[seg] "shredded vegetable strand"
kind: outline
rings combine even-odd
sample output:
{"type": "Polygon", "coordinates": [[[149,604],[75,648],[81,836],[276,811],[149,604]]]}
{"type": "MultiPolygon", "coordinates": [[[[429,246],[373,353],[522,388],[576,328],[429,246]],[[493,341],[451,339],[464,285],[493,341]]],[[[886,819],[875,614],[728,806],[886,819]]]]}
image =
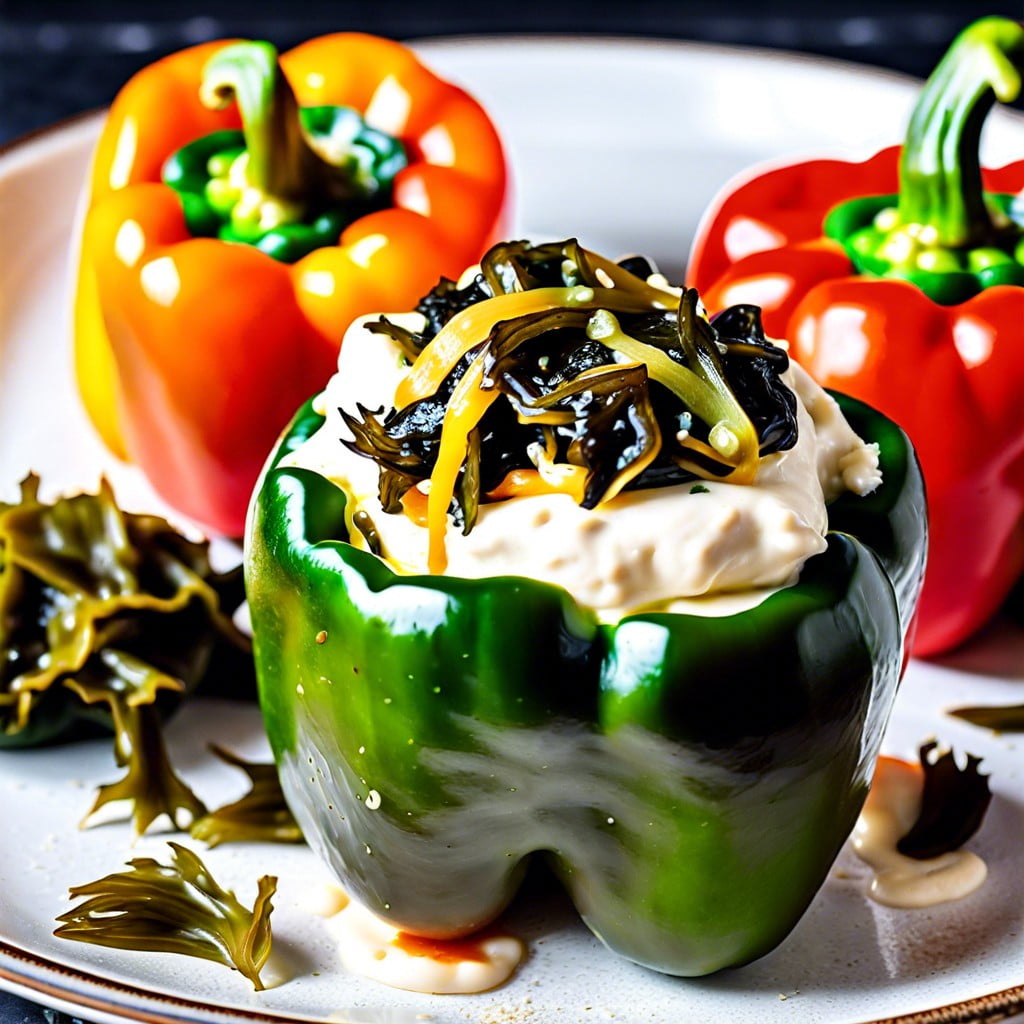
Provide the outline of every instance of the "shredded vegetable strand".
{"type": "Polygon", "coordinates": [[[632,360],[646,363],[650,377],[668,388],[697,416],[710,426],[709,442],[716,456],[733,468],[731,482],[744,483],[752,481],[756,473],[758,458],[758,438],[752,423],[711,361],[701,360],[698,347],[693,345],[694,369],[683,365],[663,351],[631,337],[623,332],[615,316],[606,310],[600,310],[593,316],[588,327],[587,335],[632,360]]]}
{"type": "Polygon", "coordinates": [[[532,400],[530,406],[539,409],[546,409],[561,402],[568,397],[586,391],[611,376],[622,375],[627,371],[644,367],[642,360],[633,363],[613,364],[597,366],[582,371],[571,380],[567,381],[551,391],[532,400]]]}
{"type": "Polygon", "coordinates": [[[444,417],[437,459],[432,473],[427,512],[428,540],[428,570],[433,574],[443,573],[447,565],[447,554],[444,541],[447,525],[448,510],[455,492],[459,472],[466,457],[470,434],[500,394],[497,389],[483,390],[484,356],[479,354],[455,387],[444,417]]]}
{"type": "Polygon", "coordinates": [[[454,316],[423,350],[411,369],[398,385],[395,396],[396,407],[402,408],[414,401],[433,395],[444,379],[464,355],[487,338],[496,323],[522,316],[567,307],[589,310],[597,310],[609,306],[625,313],[649,313],[653,307],[647,297],[616,289],[579,287],[551,287],[506,294],[474,304],[454,316]]]}
{"type": "MultiPolygon", "coordinates": [[[[442,381],[464,355],[486,338],[495,323],[495,315],[488,299],[468,307],[454,316],[422,351],[407,376],[399,383],[395,397],[396,406],[400,408],[434,393],[442,381]]],[[[564,306],[568,289],[563,288],[546,288],[502,296],[501,318],[505,319],[564,306]]]]}
{"type": "MultiPolygon", "coordinates": [[[[641,475],[655,460],[661,447],[661,436],[655,419],[651,416],[650,421],[653,428],[653,435],[641,453],[629,461],[627,465],[608,486],[600,501],[609,501],[619,494],[626,486],[641,475]]],[[[632,421],[639,419],[638,410],[634,407],[629,409],[627,414],[632,421]]]]}
{"type": "Polygon", "coordinates": [[[592,251],[581,247],[578,251],[581,269],[589,268],[595,280],[599,281],[607,287],[622,290],[644,298],[651,309],[669,310],[675,303],[675,294],[653,285],[629,272],[615,262],[592,251]]]}
{"type": "Polygon", "coordinates": [[[695,374],[709,387],[712,400],[705,422],[712,426],[710,440],[717,451],[733,447],[730,442],[719,442],[714,435],[728,429],[735,438],[743,465],[750,473],[749,479],[740,480],[734,477],[733,482],[749,482],[753,480],[759,454],[757,433],[729,383],[718,350],[715,330],[705,318],[698,313],[699,298],[695,289],[688,289],[680,300],[677,318],[679,340],[695,374]],[[703,339],[703,344],[697,344],[697,338],[703,339]]]}

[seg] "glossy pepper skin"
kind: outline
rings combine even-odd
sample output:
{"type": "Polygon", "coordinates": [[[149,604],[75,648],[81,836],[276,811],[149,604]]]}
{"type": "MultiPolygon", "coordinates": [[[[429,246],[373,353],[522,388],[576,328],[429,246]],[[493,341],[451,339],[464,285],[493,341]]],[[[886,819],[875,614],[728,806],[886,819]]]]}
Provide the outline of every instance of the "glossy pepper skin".
{"type": "Polygon", "coordinates": [[[1024,569],[1024,369],[1019,355],[1024,309],[1024,209],[1012,198],[1024,188],[1024,160],[992,171],[979,168],[978,139],[985,114],[995,98],[1008,101],[1019,95],[1024,57],[1024,26],[994,17],[973,24],[960,36],[921,94],[903,147],[888,148],[860,165],[825,159],[781,167],[756,176],[726,193],[705,219],[694,245],[689,276],[712,310],[742,301],[760,304],[768,335],[791,340],[790,352],[821,384],[853,394],[892,417],[907,430],[920,457],[929,492],[930,549],[914,652],[926,657],[963,643],[992,617],[1024,569]]]}
{"type": "MultiPolygon", "coordinates": [[[[753,609],[724,618],[638,613],[604,626],[560,588],[515,576],[472,581],[440,576],[395,576],[381,560],[344,542],[344,491],[308,469],[269,468],[256,495],[247,528],[246,575],[263,712],[287,797],[307,839],[356,897],[403,929],[443,938],[472,932],[500,913],[515,891],[531,855],[542,850],[590,928],[615,952],[661,972],[693,976],[748,962],[784,939],[813,897],[858,815],[901,671],[903,643],[923,573],[925,514],[921,477],[908,440],[894,424],[857,402],[842,402],[860,436],[880,443],[884,485],[868,498],[846,495],[831,505],[828,551],[808,562],[799,581],[753,609]]],[[[301,443],[323,421],[307,404],[286,434],[275,460],[301,443]]]]}
{"type": "Polygon", "coordinates": [[[356,315],[382,308],[405,308],[444,276],[457,276],[501,232],[506,178],[502,144],[482,107],[462,90],[436,77],[403,45],[354,32],[316,38],[280,56],[280,67],[300,107],[348,106],[400,142],[408,159],[391,184],[391,204],[352,221],[334,240],[287,264],[252,246],[193,236],[179,194],[161,180],[161,169],[171,155],[209,133],[239,129],[241,122],[235,106],[209,110],[199,98],[204,67],[227,43],[207,43],[172,55],[139,72],[116,97],[99,140],[88,188],[74,316],[76,373],[85,407],[110,450],[139,464],[160,494],[176,508],[220,534],[241,535],[246,505],[266,454],[298,405],[331,374],[344,330],[356,315]]]}

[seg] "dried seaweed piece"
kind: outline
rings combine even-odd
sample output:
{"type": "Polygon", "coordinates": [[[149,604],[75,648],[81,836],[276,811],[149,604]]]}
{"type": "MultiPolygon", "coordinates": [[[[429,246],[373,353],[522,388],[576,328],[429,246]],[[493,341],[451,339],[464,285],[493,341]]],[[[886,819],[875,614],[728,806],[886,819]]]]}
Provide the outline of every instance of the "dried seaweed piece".
{"type": "Polygon", "coordinates": [[[427,322],[425,331],[419,335],[410,335],[408,339],[409,345],[403,346],[413,361],[425,344],[431,338],[455,315],[463,309],[490,296],[491,292],[481,275],[477,275],[466,287],[459,288],[456,282],[443,278],[436,287],[417,304],[416,311],[425,317],[427,322]]]}
{"type": "MultiPolygon", "coordinates": [[[[248,650],[249,642],[233,625],[229,616],[244,598],[240,573],[218,574],[210,566],[207,543],[188,540],[159,517],[126,513],[117,507],[110,485],[103,479],[97,494],[80,494],[45,504],[38,498],[39,478],[31,474],[22,483],[19,503],[0,505],[0,747],[30,746],[80,734],[85,723],[113,724],[104,710],[85,706],[66,684],[74,677],[110,677],[110,668],[99,660],[103,650],[112,649],[151,665],[154,670],[179,680],[186,692],[198,684],[220,644],[248,650]]],[[[236,680],[235,691],[251,688],[251,662],[245,661],[245,677],[236,680]]]]}
{"type": "Polygon", "coordinates": [[[225,890],[213,878],[198,856],[185,847],[171,841],[172,863],[168,866],[146,856],[127,861],[131,871],[112,874],[90,883],[70,888],[70,898],[85,901],[56,918],[62,924],[53,932],[58,937],[126,950],[172,952],[218,962],[242,972],[257,991],[264,989],[259,974],[271,951],[271,898],[276,890],[277,878],[265,875],[258,880],[258,892],[252,911],[245,908],[230,890],[225,890]]]}
{"type": "Polygon", "coordinates": [[[951,715],[981,727],[987,728],[995,732],[1024,732],[1024,704],[1017,705],[991,706],[980,705],[960,707],[949,711],[951,715]]]}
{"type": "Polygon", "coordinates": [[[208,813],[194,822],[190,829],[191,836],[206,843],[210,848],[225,842],[260,841],[298,843],[303,842],[303,836],[288,807],[281,789],[276,766],[272,763],[256,763],[248,762],[216,744],[211,744],[210,749],[220,759],[243,770],[251,781],[251,790],[239,799],[208,813]]]}
{"type": "Polygon", "coordinates": [[[598,283],[592,275],[581,254],[582,250],[575,239],[533,245],[523,240],[499,243],[491,248],[481,260],[480,287],[484,294],[498,295],[544,287],[581,284],[593,286],[598,283]]]}
{"type": "Polygon", "coordinates": [[[789,360],[786,351],[766,340],[759,306],[740,304],[727,308],[710,319],[725,350],[721,358],[734,391],[753,423],[759,439],[761,457],[792,446],[796,429],[797,400],[795,393],[779,378],[788,368],[789,360]]]}
{"type": "Polygon", "coordinates": [[[586,397],[578,416],[576,434],[568,449],[568,462],[588,468],[581,506],[590,509],[618,493],[626,484],[639,475],[655,456],[661,441],[660,433],[647,396],[648,371],[643,364],[615,364],[586,371],[526,406],[527,410],[548,410],[559,407],[582,395],[586,397]]]}
{"type": "Polygon", "coordinates": [[[174,827],[184,828],[206,813],[205,805],[174,772],[164,743],[158,710],[154,702],[159,691],[182,692],[183,683],[158,671],[150,665],[123,652],[106,649],[99,654],[99,661],[110,670],[108,675],[87,680],[82,677],[70,679],[66,682],[86,704],[107,703],[113,721],[115,758],[118,766],[129,769],[120,781],[100,786],[94,802],[82,823],[85,827],[101,808],[113,803],[125,802],[130,804],[135,835],[141,835],[160,817],[166,815],[174,827]]]}
{"type": "Polygon", "coordinates": [[[86,821],[101,807],[114,801],[129,800],[137,834],[165,813],[175,825],[205,814],[205,807],[172,770],[160,732],[160,719],[211,672],[226,674],[218,693],[237,696],[253,691],[249,641],[234,626],[229,615],[244,598],[240,571],[219,574],[210,567],[208,544],[187,539],[160,517],[122,512],[107,482],[102,480],[97,494],[79,494],[48,503],[39,500],[39,479],[32,474],[22,483],[20,502],[0,505],[0,747],[26,747],[107,729],[113,731],[115,760],[129,772],[118,782],[102,786],[86,821]]]}
{"type": "Polygon", "coordinates": [[[901,854],[918,859],[929,859],[959,848],[977,831],[983,820],[991,799],[988,777],[979,772],[980,758],[968,754],[963,769],[958,765],[950,749],[932,758],[939,745],[933,741],[921,746],[919,751],[920,763],[924,773],[924,784],[921,808],[918,818],[909,832],[898,841],[897,848],[901,854]]]}

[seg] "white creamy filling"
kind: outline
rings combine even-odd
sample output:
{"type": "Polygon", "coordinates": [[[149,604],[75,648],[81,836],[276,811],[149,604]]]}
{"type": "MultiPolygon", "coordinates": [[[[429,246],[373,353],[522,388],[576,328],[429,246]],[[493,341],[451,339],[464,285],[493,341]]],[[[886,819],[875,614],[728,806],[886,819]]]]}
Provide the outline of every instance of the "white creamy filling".
{"type": "MultiPolygon", "coordinates": [[[[700,614],[727,614],[757,602],[777,588],[794,583],[805,560],[826,549],[827,502],[846,490],[866,494],[880,483],[877,447],[863,442],[848,425],[835,402],[794,362],[783,378],[798,397],[798,443],[791,449],[762,459],[753,486],[701,480],[702,491],[691,493],[692,484],[624,492],[593,510],[582,509],[566,494],[527,496],[481,505],[477,522],[468,536],[451,527],[446,534],[447,575],[468,578],[517,575],[557,584],[604,618],[616,619],[626,611],[654,606],[700,614]],[[728,595],[725,606],[708,598],[728,595]]],[[[409,370],[400,347],[387,336],[369,333],[362,325],[369,317],[352,325],[342,345],[338,370],[317,402],[326,419],[324,426],[284,462],[310,469],[336,482],[352,497],[352,512],[365,509],[379,533],[386,561],[399,573],[427,573],[428,532],[405,515],[384,514],[378,499],[378,468],[372,460],[348,451],[339,440],[352,438],[338,410],[392,408],[397,385],[409,370]]],[[[417,313],[389,316],[391,321],[418,331],[424,323],[417,313]]],[[[363,537],[354,531],[351,542],[364,546],[363,537]]]]}

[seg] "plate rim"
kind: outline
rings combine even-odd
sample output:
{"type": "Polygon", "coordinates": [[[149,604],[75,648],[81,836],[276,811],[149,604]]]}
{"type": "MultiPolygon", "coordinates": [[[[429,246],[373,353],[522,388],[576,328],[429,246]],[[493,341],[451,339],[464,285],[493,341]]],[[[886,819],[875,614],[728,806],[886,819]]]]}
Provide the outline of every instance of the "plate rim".
{"type": "MultiPolygon", "coordinates": [[[[106,977],[25,949],[0,935],[0,987],[37,1002],[44,996],[45,1005],[62,1007],[72,1013],[83,1009],[104,1014],[108,1019],[146,1024],[178,1024],[196,1019],[167,1011],[173,1007],[201,1013],[211,1021],[253,1024],[321,1023],[323,1018],[236,1006],[225,1007],[189,997],[158,992],[150,988],[106,977]],[[71,987],[71,982],[111,993],[106,999],[85,990],[71,987]],[[14,961],[36,969],[37,974],[20,973],[11,966],[14,961]],[[116,1001],[114,995],[132,999],[134,1003],[116,1001]]],[[[1024,1010],[1024,987],[1023,983],[1002,990],[956,1002],[895,1016],[860,1021],[856,1024],[986,1024],[1005,1019],[1006,1015],[1024,1010]]],[[[343,1023],[332,1017],[335,1024],[343,1023]]]]}
{"type": "Polygon", "coordinates": [[[14,157],[21,157],[24,150],[33,148],[41,143],[50,141],[51,137],[75,132],[79,130],[85,132],[85,124],[96,120],[97,126],[108,108],[98,107],[79,112],[60,119],[52,123],[36,127],[0,143],[0,178],[7,171],[4,165],[14,157]]]}
{"type": "MultiPolygon", "coordinates": [[[[23,998],[74,1013],[80,1010],[103,1014],[109,1020],[138,1022],[142,1024],[177,1024],[198,1019],[170,1011],[172,1007],[203,1014],[210,1022],[272,1024],[321,1022],[323,1018],[239,1006],[225,1007],[189,997],[164,993],[128,982],[105,977],[23,948],[0,934],[0,987],[23,998]],[[107,999],[86,990],[93,988],[112,993],[107,999]],[[112,999],[113,994],[132,999],[135,1004],[112,999]],[[83,987],[75,990],[72,981],[83,987]]],[[[754,46],[726,45],[650,36],[576,35],[569,33],[516,33],[500,36],[474,34],[415,37],[402,40],[416,50],[518,45],[558,45],[570,40],[581,50],[611,47],[640,50],[691,51],[709,55],[754,57],[771,62],[865,76],[904,87],[924,81],[910,75],[871,65],[788,50],[754,46]]],[[[1024,982],[1004,989],[931,1008],[888,1017],[860,1021],[856,1024],[994,1024],[1009,1014],[1024,1012],[1024,982]]],[[[66,138],[65,145],[79,143],[78,135],[98,127],[107,109],[102,107],[82,111],[0,142],[0,182],[18,167],[17,158],[32,159],[25,151],[66,138]]],[[[1018,119],[1014,111],[994,111],[1018,119]]],[[[35,159],[47,159],[45,151],[35,159]]]]}
{"type": "MultiPolygon", "coordinates": [[[[922,84],[924,80],[908,73],[840,58],[834,58],[796,50],[755,45],[725,44],[678,38],[666,38],[643,33],[624,35],[600,33],[581,35],[565,32],[539,32],[535,34],[521,31],[500,35],[478,33],[406,36],[399,41],[416,51],[468,49],[491,46],[562,46],[571,41],[575,49],[622,48],[642,50],[689,51],[723,58],[736,57],[851,73],[904,87],[922,84]]],[[[31,128],[0,143],[0,160],[11,151],[38,141],[41,137],[78,127],[78,123],[103,116],[109,108],[100,106],[70,114],[51,123],[31,128]]],[[[999,116],[1001,110],[997,107],[990,116],[999,116]]]]}
{"type": "Polygon", "coordinates": [[[93,1014],[101,1013],[109,1020],[138,1022],[142,1024],[180,1024],[198,1019],[194,1014],[199,1011],[212,1021],[235,1022],[244,1021],[248,1024],[278,1024],[319,1022],[321,1018],[239,1006],[225,1007],[189,997],[158,992],[148,987],[106,977],[33,952],[0,937],[0,987],[46,1007],[51,1006],[75,1013],[85,1010],[93,1014]],[[19,973],[11,964],[20,962],[36,969],[38,975],[19,973]],[[71,986],[71,982],[110,993],[107,998],[71,986]],[[172,1007],[194,1012],[191,1016],[167,1011],[172,1007]],[[130,998],[133,1003],[116,1001],[114,994],[130,998]]]}

